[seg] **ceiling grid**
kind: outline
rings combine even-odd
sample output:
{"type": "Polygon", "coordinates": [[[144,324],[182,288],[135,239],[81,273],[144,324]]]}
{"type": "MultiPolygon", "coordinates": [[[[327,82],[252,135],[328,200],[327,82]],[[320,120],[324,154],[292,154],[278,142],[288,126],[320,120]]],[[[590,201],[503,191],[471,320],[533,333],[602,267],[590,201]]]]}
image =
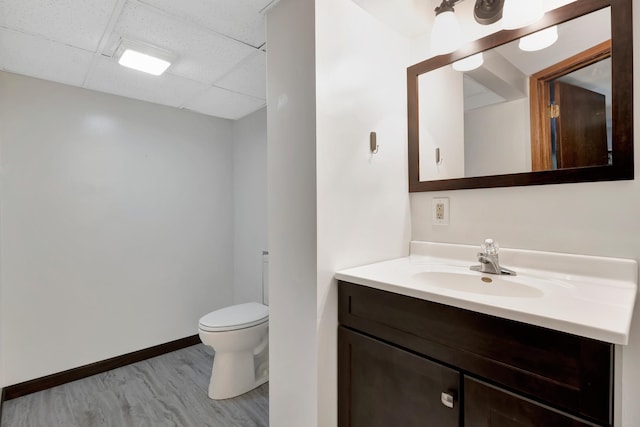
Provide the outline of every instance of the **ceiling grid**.
{"type": "Polygon", "coordinates": [[[264,9],[273,1],[266,0],[123,0],[0,0],[0,69],[11,72],[99,91],[230,119],[242,118],[266,105],[266,66],[264,9]],[[155,77],[117,65],[114,53],[123,39],[150,44],[172,52],[177,59],[163,76],[155,77]]]}

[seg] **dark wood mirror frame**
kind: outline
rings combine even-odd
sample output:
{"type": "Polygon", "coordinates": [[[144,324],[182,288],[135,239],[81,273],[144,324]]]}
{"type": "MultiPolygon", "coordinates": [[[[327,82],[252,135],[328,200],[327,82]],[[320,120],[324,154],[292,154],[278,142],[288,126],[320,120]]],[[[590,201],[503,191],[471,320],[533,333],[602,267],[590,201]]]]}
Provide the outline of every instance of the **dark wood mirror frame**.
{"type": "Polygon", "coordinates": [[[517,30],[503,30],[480,39],[450,54],[437,56],[407,68],[408,108],[408,144],[409,192],[416,192],[552,184],[603,181],[634,180],[633,137],[633,48],[632,23],[632,0],[578,0],[546,13],[543,19],[533,25],[517,30]],[[611,7],[611,50],[612,72],[612,125],[613,129],[612,148],[613,165],[609,165],[463,178],[421,181],[419,168],[418,77],[422,74],[445,66],[470,55],[510,42],[530,33],[571,20],[606,7],[611,7]]]}

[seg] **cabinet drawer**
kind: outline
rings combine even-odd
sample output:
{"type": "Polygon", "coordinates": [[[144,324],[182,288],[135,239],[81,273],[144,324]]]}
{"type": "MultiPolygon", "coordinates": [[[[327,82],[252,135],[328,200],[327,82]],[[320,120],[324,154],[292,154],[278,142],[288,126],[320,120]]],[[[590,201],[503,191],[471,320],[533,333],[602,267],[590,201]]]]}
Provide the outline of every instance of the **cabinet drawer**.
{"type": "Polygon", "coordinates": [[[340,281],[339,286],[339,320],[341,324],[451,365],[554,407],[604,425],[611,425],[612,418],[613,345],[607,343],[440,304],[340,281]]]}
{"type": "Polygon", "coordinates": [[[339,427],[387,427],[391,426],[414,427],[458,427],[460,423],[460,407],[458,393],[460,389],[461,375],[456,371],[424,358],[345,328],[340,327],[338,337],[339,413],[339,427]],[[443,402],[443,392],[446,397],[451,396],[453,400],[443,402]]]}
{"type": "Polygon", "coordinates": [[[596,424],[586,423],[566,414],[524,398],[486,383],[469,377],[464,377],[464,417],[466,425],[477,427],[537,427],[542,426],[565,427],[594,427],[596,424]]]}

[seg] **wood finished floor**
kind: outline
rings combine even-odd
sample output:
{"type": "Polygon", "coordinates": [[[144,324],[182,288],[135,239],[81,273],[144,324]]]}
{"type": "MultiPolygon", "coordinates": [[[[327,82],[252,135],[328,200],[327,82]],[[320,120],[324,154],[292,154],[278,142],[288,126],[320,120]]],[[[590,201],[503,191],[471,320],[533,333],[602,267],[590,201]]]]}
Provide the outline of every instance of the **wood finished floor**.
{"type": "Polygon", "coordinates": [[[208,398],[207,392],[213,357],[212,349],[200,344],[67,384],[7,401],[3,405],[1,427],[268,427],[268,383],[237,398],[215,401],[208,398]]]}

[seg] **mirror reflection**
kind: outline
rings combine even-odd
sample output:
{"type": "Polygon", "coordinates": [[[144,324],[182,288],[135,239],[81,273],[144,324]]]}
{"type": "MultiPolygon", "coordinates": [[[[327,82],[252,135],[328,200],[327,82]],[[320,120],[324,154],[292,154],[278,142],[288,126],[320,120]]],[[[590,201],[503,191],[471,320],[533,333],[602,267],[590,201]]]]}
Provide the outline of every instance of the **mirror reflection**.
{"type": "Polygon", "coordinates": [[[612,164],[612,78],[610,53],[611,39],[611,10],[606,8],[558,25],[557,40],[547,47],[536,51],[525,51],[519,39],[484,52],[481,59],[475,58],[477,68],[457,72],[458,64],[448,65],[420,75],[418,79],[418,103],[420,181],[506,174],[612,164]]]}

